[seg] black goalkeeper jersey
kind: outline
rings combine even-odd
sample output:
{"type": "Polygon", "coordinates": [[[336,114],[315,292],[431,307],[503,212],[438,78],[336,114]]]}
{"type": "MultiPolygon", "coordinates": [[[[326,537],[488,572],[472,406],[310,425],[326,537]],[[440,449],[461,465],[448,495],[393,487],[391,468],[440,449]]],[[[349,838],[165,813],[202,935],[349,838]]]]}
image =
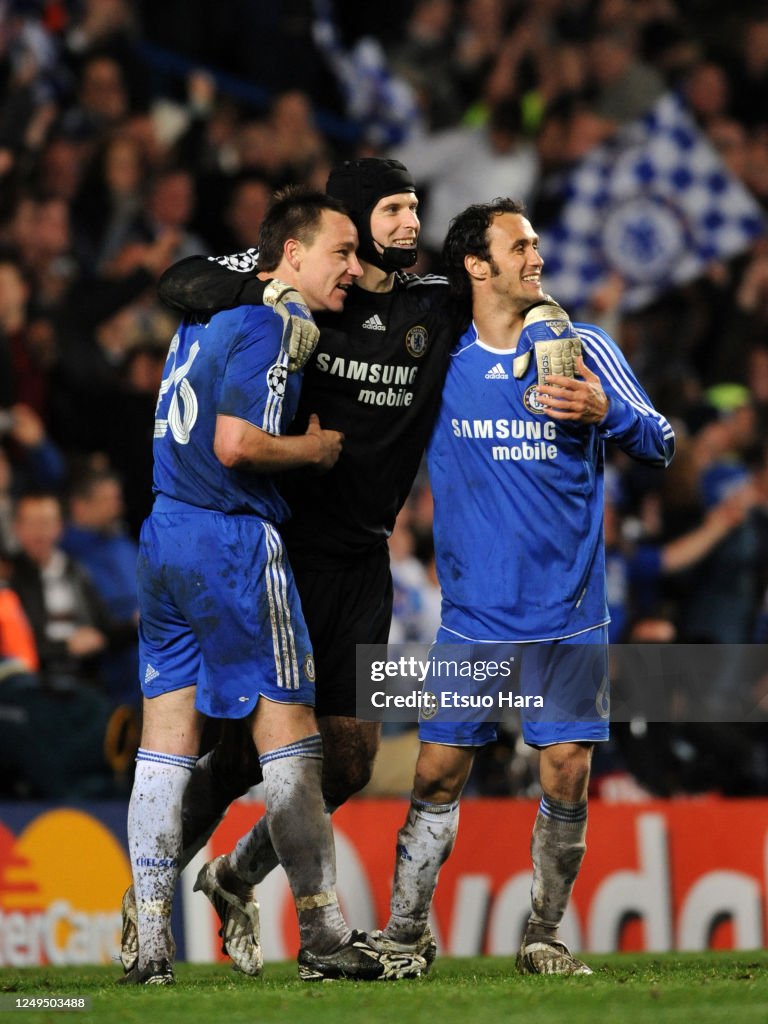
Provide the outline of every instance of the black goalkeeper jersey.
{"type": "Polygon", "coordinates": [[[291,432],[304,433],[310,413],[317,413],[322,427],[342,431],[346,439],[335,467],[323,475],[304,470],[284,474],[280,485],[293,515],[281,528],[293,563],[318,567],[352,558],[384,542],[411,488],[438,409],[450,349],[461,328],[451,302],[447,282],[441,277],[397,274],[392,292],[374,293],[352,286],[341,314],[320,314],[315,318],[322,331],[317,350],[306,367],[299,407],[291,432]]]}

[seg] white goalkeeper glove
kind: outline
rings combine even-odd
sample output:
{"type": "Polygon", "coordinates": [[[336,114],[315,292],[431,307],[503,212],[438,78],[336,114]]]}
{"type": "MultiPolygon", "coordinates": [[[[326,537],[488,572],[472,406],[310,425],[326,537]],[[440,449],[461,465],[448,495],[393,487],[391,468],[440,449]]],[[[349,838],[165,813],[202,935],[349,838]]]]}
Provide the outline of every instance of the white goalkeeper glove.
{"type": "Polygon", "coordinates": [[[581,354],[581,342],[574,330],[568,314],[553,299],[539,303],[527,311],[517,349],[518,354],[513,361],[513,373],[516,378],[523,377],[529,365],[531,349],[535,349],[539,383],[543,384],[548,374],[557,374],[574,378],[576,360],[581,354]]]}
{"type": "Polygon", "coordinates": [[[271,306],[283,321],[282,349],[288,354],[288,373],[300,371],[312,355],[319,339],[319,330],[302,296],[294,287],[274,278],[266,286],[263,296],[263,304],[271,306]]]}

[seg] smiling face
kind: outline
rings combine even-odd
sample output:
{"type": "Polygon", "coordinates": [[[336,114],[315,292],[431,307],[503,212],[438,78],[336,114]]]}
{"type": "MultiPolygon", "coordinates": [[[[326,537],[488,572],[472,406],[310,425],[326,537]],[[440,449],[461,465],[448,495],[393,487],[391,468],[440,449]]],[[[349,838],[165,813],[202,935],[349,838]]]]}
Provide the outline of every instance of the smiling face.
{"type": "Polygon", "coordinates": [[[384,248],[393,247],[413,250],[416,246],[421,223],[417,217],[418,200],[414,192],[405,192],[383,197],[377,202],[371,213],[370,222],[371,235],[378,252],[382,252],[384,248]]]}
{"type": "Polygon", "coordinates": [[[363,272],[356,255],[358,239],[355,227],[346,215],[327,209],[322,212],[320,224],[311,241],[306,243],[295,240],[289,243],[285,259],[291,264],[290,276],[278,266],[276,276],[282,280],[290,281],[301,293],[310,309],[315,311],[324,310],[337,312],[342,311],[348,288],[363,272]]]}
{"type": "Polygon", "coordinates": [[[519,312],[545,297],[541,284],[541,275],[544,263],[538,248],[539,240],[529,221],[520,214],[504,213],[494,218],[487,231],[490,258],[487,262],[490,273],[486,280],[487,286],[495,295],[499,296],[510,310],[519,312]]]}

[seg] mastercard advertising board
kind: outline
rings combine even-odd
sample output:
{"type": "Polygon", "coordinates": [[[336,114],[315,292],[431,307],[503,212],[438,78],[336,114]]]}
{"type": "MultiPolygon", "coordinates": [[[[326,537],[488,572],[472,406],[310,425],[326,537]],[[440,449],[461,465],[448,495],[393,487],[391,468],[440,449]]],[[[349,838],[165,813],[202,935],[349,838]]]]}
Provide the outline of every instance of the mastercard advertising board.
{"type": "MultiPolygon", "coordinates": [[[[560,933],[573,948],[591,952],[761,948],[768,944],[768,800],[700,800],[624,805],[590,803],[588,852],[560,933]]],[[[119,953],[121,897],[131,878],[125,835],[127,803],[106,803],[67,807],[14,804],[0,805],[0,966],[114,963],[119,953]]],[[[537,804],[528,801],[468,799],[462,803],[459,837],[453,854],[442,868],[431,920],[442,955],[513,954],[527,914],[531,878],[528,849],[537,804]]],[[[363,930],[382,926],[387,918],[396,836],[407,812],[405,800],[353,800],[334,815],[339,895],[350,924],[363,930]]],[[[259,802],[235,803],[209,843],[182,876],[175,905],[173,928],[180,959],[211,961],[221,959],[218,921],[205,897],[192,891],[197,870],[206,859],[227,851],[263,812],[259,802]]],[[[278,869],[259,886],[265,959],[295,958],[299,942],[291,896],[284,873],[278,869]]]]}
{"type": "MultiPolygon", "coordinates": [[[[105,802],[74,807],[48,806],[37,804],[0,804],[0,966],[109,964],[119,955],[121,923],[120,912],[121,897],[131,878],[126,835],[127,803],[105,802]]],[[[174,921],[175,930],[181,930],[181,916],[174,921]]]]}

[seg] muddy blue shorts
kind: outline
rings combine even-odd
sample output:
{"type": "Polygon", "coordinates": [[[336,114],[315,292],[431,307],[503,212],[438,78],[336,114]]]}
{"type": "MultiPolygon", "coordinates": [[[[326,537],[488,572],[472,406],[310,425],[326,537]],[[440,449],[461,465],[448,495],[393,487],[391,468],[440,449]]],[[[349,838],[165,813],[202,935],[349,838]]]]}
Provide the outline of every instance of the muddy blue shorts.
{"type": "Polygon", "coordinates": [[[167,502],[172,511],[154,509],[142,527],[138,562],[140,683],[145,698],[196,685],[196,708],[208,716],[239,719],[253,712],[260,695],[277,702],[315,705],[315,673],[312,651],[293,577],[277,528],[254,515],[231,515],[167,502]]]}

